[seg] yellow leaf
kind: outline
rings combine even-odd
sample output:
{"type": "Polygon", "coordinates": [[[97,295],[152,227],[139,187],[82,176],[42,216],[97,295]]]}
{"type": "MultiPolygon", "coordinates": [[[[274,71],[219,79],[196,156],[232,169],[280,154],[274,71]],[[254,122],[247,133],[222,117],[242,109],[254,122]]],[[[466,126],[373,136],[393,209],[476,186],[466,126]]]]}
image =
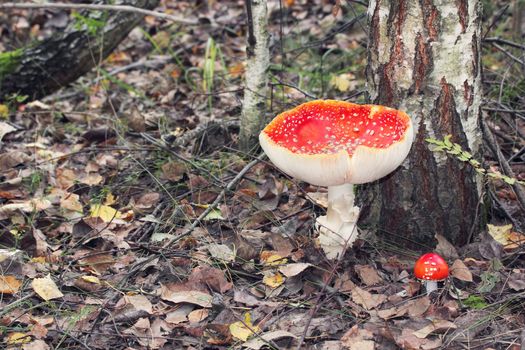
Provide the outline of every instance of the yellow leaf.
{"type": "Polygon", "coordinates": [[[265,275],[263,279],[263,283],[268,286],[272,288],[276,288],[283,284],[284,283],[284,279],[283,275],[278,272],[273,272],[269,271],[271,272],[265,272],[265,275]]]}
{"type": "Polygon", "coordinates": [[[82,280],[86,281],[87,282],[96,284],[100,284],[100,280],[95,276],[81,276],[82,280]]]}
{"type": "Polygon", "coordinates": [[[47,277],[41,278],[35,278],[31,284],[33,289],[40,297],[46,301],[53,299],[59,298],[63,297],[63,295],[49,275],[45,276],[47,277]]]}
{"type": "Polygon", "coordinates": [[[0,104],[0,119],[6,119],[8,117],[9,113],[9,109],[6,105],[2,104],[0,104]]]}
{"type": "Polygon", "coordinates": [[[93,205],[92,205],[90,209],[90,213],[91,217],[97,217],[101,218],[104,222],[111,222],[112,220],[120,218],[122,214],[120,212],[113,208],[107,205],[95,204],[93,205]]]}
{"type": "Polygon", "coordinates": [[[116,203],[116,197],[110,192],[108,192],[105,199],[104,204],[105,205],[110,206],[116,203]]]}
{"type": "Polygon", "coordinates": [[[287,259],[271,251],[262,251],[260,255],[260,259],[266,267],[267,266],[278,266],[283,265],[287,263],[287,259]]]}
{"type": "Polygon", "coordinates": [[[0,275],[0,294],[13,294],[17,292],[20,288],[22,282],[15,277],[10,275],[4,276],[5,275],[0,275]]]}
{"type": "Polygon", "coordinates": [[[354,77],[352,74],[348,73],[346,74],[342,74],[337,76],[333,76],[330,82],[330,84],[338,89],[339,91],[344,92],[348,91],[351,88],[352,84],[352,80],[354,77]]]}
{"type": "Polygon", "coordinates": [[[519,248],[525,244],[525,235],[514,231],[512,231],[512,224],[507,225],[499,226],[488,224],[487,226],[489,234],[498,242],[503,245],[505,250],[507,251],[519,248]]]}
{"type": "Polygon", "coordinates": [[[245,341],[252,335],[256,333],[260,332],[260,328],[257,326],[252,324],[251,319],[250,313],[245,313],[244,318],[244,322],[239,321],[234,323],[230,324],[229,329],[232,336],[240,340],[245,341]]]}
{"type": "Polygon", "coordinates": [[[30,342],[32,337],[27,334],[19,332],[15,332],[10,334],[7,337],[7,344],[10,345],[24,344],[30,342]]]}
{"type": "Polygon", "coordinates": [[[507,238],[510,233],[512,229],[512,224],[500,226],[492,225],[493,224],[488,224],[487,226],[489,234],[498,242],[502,244],[502,245],[506,245],[508,243],[508,239],[507,238]]]}
{"type": "Polygon", "coordinates": [[[44,264],[46,262],[46,258],[42,256],[40,257],[35,257],[30,260],[31,262],[44,264]]]}

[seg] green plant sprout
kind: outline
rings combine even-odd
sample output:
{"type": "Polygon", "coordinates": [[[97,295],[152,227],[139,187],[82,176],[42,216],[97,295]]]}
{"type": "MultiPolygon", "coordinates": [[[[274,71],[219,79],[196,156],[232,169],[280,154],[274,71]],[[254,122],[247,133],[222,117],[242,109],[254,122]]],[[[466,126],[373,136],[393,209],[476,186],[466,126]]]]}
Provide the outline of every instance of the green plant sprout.
{"type": "Polygon", "coordinates": [[[447,135],[441,140],[433,138],[428,138],[424,140],[433,146],[430,151],[436,152],[443,151],[455,157],[455,158],[472,166],[475,171],[480,174],[489,177],[499,179],[510,185],[518,184],[525,185],[525,181],[521,181],[494,171],[483,168],[480,162],[474,158],[472,154],[462,149],[460,144],[451,142],[452,135],[447,135]]]}

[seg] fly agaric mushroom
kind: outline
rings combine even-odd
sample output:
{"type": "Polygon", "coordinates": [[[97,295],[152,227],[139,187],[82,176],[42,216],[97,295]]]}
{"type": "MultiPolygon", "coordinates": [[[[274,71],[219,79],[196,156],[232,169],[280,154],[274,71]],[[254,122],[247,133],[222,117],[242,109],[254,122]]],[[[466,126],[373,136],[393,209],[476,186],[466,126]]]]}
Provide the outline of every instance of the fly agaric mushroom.
{"type": "Polygon", "coordinates": [[[449,274],[449,269],[448,265],[444,259],[439,255],[435,253],[426,253],[419,258],[416,262],[414,266],[414,273],[415,277],[423,281],[427,292],[427,295],[436,290],[437,290],[437,282],[443,280],[447,278],[449,274]]]}
{"type": "Polygon", "coordinates": [[[272,162],[285,173],[314,185],[328,186],[328,202],[327,215],[317,218],[317,226],[320,232],[319,239],[320,244],[329,260],[341,255],[347,246],[351,246],[357,237],[355,230],[360,208],[354,205],[354,196],[353,184],[360,184],[374,181],[387,175],[397,168],[407,156],[413,140],[413,129],[410,117],[406,113],[383,106],[371,105],[360,105],[342,101],[328,100],[315,100],[298,106],[275,117],[263,130],[259,136],[261,146],[272,162]]]}

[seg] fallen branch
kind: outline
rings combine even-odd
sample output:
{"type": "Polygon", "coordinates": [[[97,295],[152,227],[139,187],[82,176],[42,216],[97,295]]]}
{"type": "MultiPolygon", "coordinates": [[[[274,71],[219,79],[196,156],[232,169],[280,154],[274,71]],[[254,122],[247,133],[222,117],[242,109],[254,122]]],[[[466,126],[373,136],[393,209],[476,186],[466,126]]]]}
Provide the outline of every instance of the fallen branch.
{"type": "MultiPolygon", "coordinates": [[[[503,173],[507,176],[515,179],[516,177],[512,169],[507,161],[504,156],[494,136],[486,122],[482,122],[483,130],[486,139],[489,146],[496,157],[503,173]]],[[[525,210],[525,190],[522,185],[517,182],[511,185],[510,185],[514,191],[516,195],[518,202],[523,210],[525,210]]]]}
{"type": "Polygon", "coordinates": [[[0,5],[0,9],[38,9],[42,8],[51,9],[75,9],[79,10],[83,9],[92,10],[97,10],[118,11],[136,13],[169,20],[175,22],[188,25],[194,25],[198,24],[198,20],[194,19],[188,19],[175,16],[168,14],[127,5],[117,5],[95,4],[79,4],[57,3],[5,3],[0,5]]]}
{"type": "Polygon", "coordinates": [[[174,243],[184,237],[192,233],[195,229],[203,220],[209,213],[217,207],[228,191],[230,191],[243,177],[249,170],[265,157],[265,153],[261,153],[252,161],[245,166],[226,186],[219,194],[213,203],[209,205],[203,213],[181,234],[173,238],[164,245],[164,249],[168,248],[174,243]]]}

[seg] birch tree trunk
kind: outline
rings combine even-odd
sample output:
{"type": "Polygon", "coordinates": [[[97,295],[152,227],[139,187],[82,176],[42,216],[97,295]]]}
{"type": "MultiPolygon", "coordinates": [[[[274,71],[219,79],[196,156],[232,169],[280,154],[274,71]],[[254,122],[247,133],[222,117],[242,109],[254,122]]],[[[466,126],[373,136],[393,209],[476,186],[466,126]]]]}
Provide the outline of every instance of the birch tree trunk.
{"type": "Polygon", "coordinates": [[[371,0],[368,11],[370,28],[369,35],[367,78],[369,96],[372,103],[385,105],[406,111],[412,118],[417,134],[409,157],[397,171],[384,180],[364,187],[360,194],[363,210],[361,216],[361,223],[376,225],[381,236],[417,250],[431,249],[435,245],[434,237],[436,233],[442,234],[454,244],[459,245],[465,244],[479,225],[481,181],[468,165],[439,153],[430,151],[425,139],[430,137],[440,139],[450,133],[453,140],[480,159],[481,138],[479,125],[481,94],[480,40],[481,0],[371,0]]]}
{"type": "Polygon", "coordinates": [[[267,28],[267,0],[246,0],[248,23],[247,64],[245,74],[245,84],[243,104],[240,128],[239,144],[241,151],[250,152],[258,142],[258,136],[266,122],[265,114],[266,108],[267,78],[270,60],[269,49],[269,36],[267,28]]]}

